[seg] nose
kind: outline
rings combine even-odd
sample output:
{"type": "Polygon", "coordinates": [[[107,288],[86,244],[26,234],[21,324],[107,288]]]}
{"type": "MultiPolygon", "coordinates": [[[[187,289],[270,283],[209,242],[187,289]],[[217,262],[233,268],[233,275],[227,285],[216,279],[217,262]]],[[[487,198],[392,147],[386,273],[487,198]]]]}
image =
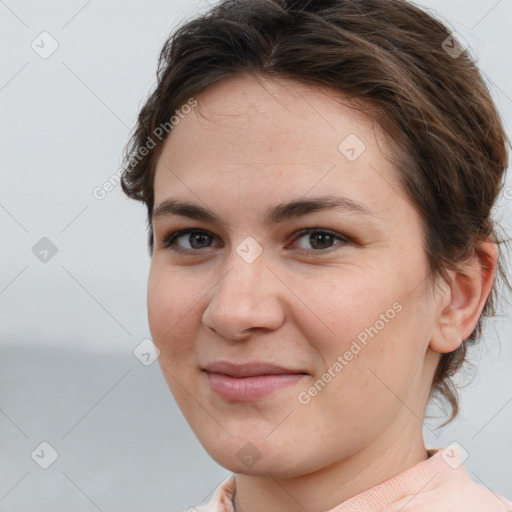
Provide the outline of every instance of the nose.
{"type": "Polygon", "coordinates": [[[250,264],[234,251],[227,262],[227,269],[223,272],[224,276],[219,281],[215,287],[210,300],[202,316],[203,325],[226,339],[239,340],[247,338],[251,333],[261,330],[276,330],[284,323],[285,314],[280,294],[284,293],[283,284],[267,266],[266,258],[262,255],[250,264]]]}

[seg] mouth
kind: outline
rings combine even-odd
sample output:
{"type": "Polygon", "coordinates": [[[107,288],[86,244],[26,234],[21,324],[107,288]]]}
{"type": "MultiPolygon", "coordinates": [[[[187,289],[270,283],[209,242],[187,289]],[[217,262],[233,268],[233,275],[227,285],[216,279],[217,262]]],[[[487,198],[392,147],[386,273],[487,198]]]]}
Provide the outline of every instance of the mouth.
{"type": "Polygon", "coordinates": [[[289,386],[296,384],[309,374],[305,370],[285,367],[271,363],[260,362],[241,364],[236,364],[225,361],[218,361],[207,365],[202,369],[206,374],[211,390],[226,400],[231,401],[249,401],[261,398],[289,386]]]}

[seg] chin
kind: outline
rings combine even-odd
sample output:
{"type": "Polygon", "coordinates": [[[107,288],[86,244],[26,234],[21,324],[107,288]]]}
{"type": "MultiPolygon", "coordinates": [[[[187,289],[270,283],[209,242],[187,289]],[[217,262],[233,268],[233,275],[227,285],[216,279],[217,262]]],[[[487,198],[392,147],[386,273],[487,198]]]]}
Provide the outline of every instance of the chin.
{"type": "Polygon", "coordinates": [[[317,458],[312,454],[308,454],[296,447],[287,446],[280,440],[275,440],[278,444],[269,443],[265,436],[260,437],[254,436],[254,441],[247,440],[251,437],[246,435],[243,439],[231,438],[224,443],[214,443],[210,440],[206,442],[202,442],[203,446],[212,458],[220,465],[233,473],[257,476],[266,476],[270,474],[276,478],[294,478],[316,470],[315,463],[317,458]]]}

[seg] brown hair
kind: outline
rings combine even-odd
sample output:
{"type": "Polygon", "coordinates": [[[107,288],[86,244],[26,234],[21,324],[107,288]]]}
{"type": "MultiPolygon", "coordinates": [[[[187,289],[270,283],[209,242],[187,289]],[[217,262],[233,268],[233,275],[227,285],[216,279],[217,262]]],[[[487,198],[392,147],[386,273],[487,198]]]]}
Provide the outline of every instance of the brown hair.
{"type": "MultiPolygon", "coordinates": [[[[370,108],[367,113],[374,116],[388,134],[393,150],[393,158],[403,190],[424,219],[424,246],[429,264],[431,283],[440,277],[448,280],[448,270],[457,270],[467,257],[480,250],[478,242],[487,239],[501,245],[492,215],[492,208],[503,186],[509,142],[488,89],[473,60],[466,50],[459,55],[444,50],[456,45],[448,28],[427,12],[403,0],[224,0],[202,15],[185,23],[166,41],[159,58],[156,87],[141,109],[137,124],[125,149],[121,184],[125,194],[147,205],[149,250],[153,252],[153,234],[151,224],[154,197],[153,186],[154,171],[165,137],[161,137],[162,130],[180,107],[207,88],[225,78],[244,73],[299,80],[305,83],[327,86],[370,108]],[[152,142],[152,151],[147,151],[148,141],[152,142]]],[[[431,396],[445,397],[451,406],[450,422],[458,413],[457,391],[451,380],[466,358],[466,346],[480,339],[483,316],[495,316],[496,281],[478,323],[470,337],[455,351],[442,356],[432,384],[431,396]]],[[[510,288],[501,250],[497,275],[510,288]]]]}

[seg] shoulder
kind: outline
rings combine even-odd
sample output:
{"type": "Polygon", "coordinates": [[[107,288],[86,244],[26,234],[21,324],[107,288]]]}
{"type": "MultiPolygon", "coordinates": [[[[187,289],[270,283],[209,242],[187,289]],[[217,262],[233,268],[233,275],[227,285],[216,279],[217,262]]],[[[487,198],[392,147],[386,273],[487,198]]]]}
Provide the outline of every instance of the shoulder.
{"type": "Polygon", "coordinates": [[[472,511],[477,512],[512,512],[512,502],[499,494],[476,482],[467,475],[467,479],[459,484],[454,490],[460,497],[459,501],[464,510],[468,512],[472,511]]]}
{"type": "Polygon", "coordinates": [[[457,510],[468,512],[512,512],[512,502],[471,479],[465,468],[461,466],[451,477],[435,479],[435,485],[430,486],[426,492],[404,498],[383,509],[382,512],[431,512],[435,510],[439,512],[451,512],[457,510]]]}

